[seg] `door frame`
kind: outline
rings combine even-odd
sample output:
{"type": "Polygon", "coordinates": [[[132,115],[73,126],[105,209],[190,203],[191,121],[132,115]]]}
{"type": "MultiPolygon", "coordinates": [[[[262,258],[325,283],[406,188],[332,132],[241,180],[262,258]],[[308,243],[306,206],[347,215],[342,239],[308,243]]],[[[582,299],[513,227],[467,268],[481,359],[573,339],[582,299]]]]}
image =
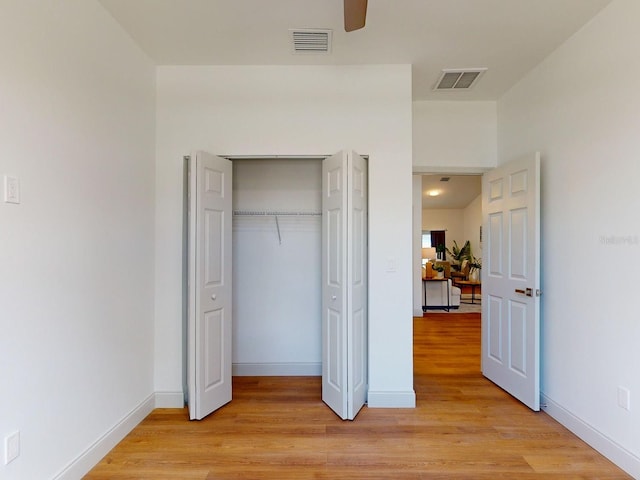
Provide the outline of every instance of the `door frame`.
{"type": "MultiPolygon", "coordinates": [[[[420,207],[420,222],[415,222],[419,215],[415,211],[413,217],[414,221],[412,235],[413,240],[412,244],[412,248],[414,268],[413,273],[414,309],[415,311],[415,296],[417,291],[419,300],[422,286],[421,273],[421,252],[422,210],[421,188],[420,191],[419,203],[420,207]]],[[[434,175],[474,175],[481,176],[485,173],[499,167],[498,164],[494,167],[413,167],[411,176],[434,175]]],[[[542,347],[542,335],[540,339],[539,360],[539,364],[542,365],[544,358],[544,350],[542,347]]],[[[414,186],[412,207],[415,209],[418,196],[414,186]]],[[[541,238],[540,241],[540,258],[543,258],[543,248],[541,238]]],[[[480,342],[483,342],[484,332],[481,325],[481,338],[480,342]]],[[[414,311],[414,316],[418,316],[422,316],[422,310],[418,315],[414,311]]],[[[543,265],[540,265],[541,270],[543,265]]]]}
{"type": "MultiPolygon", "coordinates": [[[[412,237],[412,254],[413,268],[412,273],[413,303],[413,316],[422,316],[422,283],[421,262],[422,258],[421,251],[422,217],[422,201],[420,195],[420,208],[418,213],[416,207],[417,195],[414,187],[412,193],[413,198],[412,205],[414,210],[413,214],[412,237]]],[[[482,177],[483,174],[491,170],[496,167],[426,167],[414,166],[412,170],[412,177],[419,177],[426,175],[461,176],[461,175],[482,177]]]]}
{"type": "MultiPolygon", "coordinates": [[[[182,249],[183,266],[182,271],[183,290],[182,311],[182,344],[183,352],[182,359],[183,397],[185,405],[187,405],[189,392],[188,385],[188,346],[189,342],[188,335],[188,302],[189,302],[187,285],[188,279],[188,263],[189,241],[187,216],[189,209],[188,186],[188,160],[192,153],[183,155],[183,216],[182,249]]],[[[274,159],[297,160],[323,160],[333,155],[334,154],[300,155],[258,155],[254,154],[250,155],[242,155],[214,154],[214,155],[231,161],[238,160],[269,160],[274,159]]],[[[367,282],[367,312],[369,309],[369,282],[367,282]]],[[[369,271],[370,261],[369,253],[367,248],[366,266],[369,271]]],[[[358,154],[363,158],[369,163],[369,154],[358,154]]],[[[369,202],[368,194],[369,190],[367,176],[367,206],[369,202]]],[[[369,236],[369,225],[367,221],[367,239],[369,236]]],[[[367,350],[370,346],[368,337],[367,339],[367,350]]],[[[369,320],[369,316],[367,315],[366,321],[368,326],[369,320]]],[[[367,355],[367,373],[369,360],[367,355]]]]}

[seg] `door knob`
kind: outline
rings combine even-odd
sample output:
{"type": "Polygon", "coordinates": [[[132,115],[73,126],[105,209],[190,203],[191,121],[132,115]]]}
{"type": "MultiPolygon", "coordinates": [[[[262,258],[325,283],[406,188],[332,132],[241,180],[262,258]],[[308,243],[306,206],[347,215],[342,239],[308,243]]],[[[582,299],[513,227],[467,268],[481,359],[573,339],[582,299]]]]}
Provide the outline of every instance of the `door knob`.
{"type": "Polygon", "coordinates": [[[216,300],[217,297],[216,294],[212,294],[211,297],[212,300],[216,300]]]}
{"type": "Polygon", "coordinates": [[[336,295],[333,295],[332,298],[333,302],[334,301],[337,299],[336,295]]]}
{"type": "Polygon", "coordinates": [[[525,290],[521,289],[515,289],[515,293],[522,294],[531,297],[533,296],[533,290],[530,288],[526,288],[525,290]]]}

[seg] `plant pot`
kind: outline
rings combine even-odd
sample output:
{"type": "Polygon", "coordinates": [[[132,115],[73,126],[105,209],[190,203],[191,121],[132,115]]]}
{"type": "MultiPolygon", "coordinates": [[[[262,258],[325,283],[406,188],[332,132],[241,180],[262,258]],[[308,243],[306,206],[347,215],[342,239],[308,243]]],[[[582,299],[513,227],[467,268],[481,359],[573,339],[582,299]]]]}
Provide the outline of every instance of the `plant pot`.
{"type": "Polygon", "coordinates": [[[437,271],[436,274],[436,278],[440,279],[444,278],[444,272],[442,271],[437,271]]]}
{"type": "Polygon", "coordinates": [[[469,276],[469,280],[474,282],[478,282],[479,280],[480,275],[478,274],[480,273],[478,269],[473,269],[475,270],[470,271],[469,276]]]}

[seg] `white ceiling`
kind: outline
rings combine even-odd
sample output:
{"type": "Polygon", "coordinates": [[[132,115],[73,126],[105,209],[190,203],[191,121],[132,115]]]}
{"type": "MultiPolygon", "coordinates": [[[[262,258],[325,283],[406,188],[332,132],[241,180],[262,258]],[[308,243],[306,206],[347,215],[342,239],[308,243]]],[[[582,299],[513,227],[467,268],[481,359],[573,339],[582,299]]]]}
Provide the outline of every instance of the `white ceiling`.
{"type": "Polygon", "coordinates": [[[369,0],[366,27],[347,34],[343,28],[342,0],[99,0],[157,65],[196,65],[413,64],[413,100],[455,99],[466,100],[496,100],[526,73],[607,5],[612,0],[369,0]],[[333,49],[330,55],[294,55],[290,53],[288,30],[292,28],[328,28],[333,30],[333,49]],[[442,68],[488,67],[488,71],[470,91],[432,92],[442,68]]]}
{"type": "Polygon", "coordinates": [[[422,175],[422,203],[423,209],[462,209],[468,206],[481,192],[481,182],[482,177],[479,175],[448,175],[441,174],[437,175],[422,175]],[[430,196],[428,192],[436,190],[440,193],[436,196],[430,196]],[[440,181],[444,178],[449,178],[449,181],[440,181]]]}

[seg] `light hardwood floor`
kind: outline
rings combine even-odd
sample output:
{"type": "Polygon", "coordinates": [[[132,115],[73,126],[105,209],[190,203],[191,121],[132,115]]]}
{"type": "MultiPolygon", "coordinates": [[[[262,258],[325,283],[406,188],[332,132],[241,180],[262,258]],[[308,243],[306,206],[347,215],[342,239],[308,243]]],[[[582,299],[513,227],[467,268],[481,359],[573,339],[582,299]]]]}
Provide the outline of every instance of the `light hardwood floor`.
{"type": "Polygon", "coordinates": [[[414,341],[416,409],[363,409],[353,422],[342,422],[320,400],[320,379],[316,377],[234,377],[234,401],[200,422],[189,422],[185,409],[158,409],[137,427],[87,475],[85,479],[191,479],[222,480],[255,479],[481,479],[626,479],[631,478],[544,413],[533,413],[480,375],[479,370],[480,332],[478,315],[428,313],[427,317],[414,319],[414,341]]]}

